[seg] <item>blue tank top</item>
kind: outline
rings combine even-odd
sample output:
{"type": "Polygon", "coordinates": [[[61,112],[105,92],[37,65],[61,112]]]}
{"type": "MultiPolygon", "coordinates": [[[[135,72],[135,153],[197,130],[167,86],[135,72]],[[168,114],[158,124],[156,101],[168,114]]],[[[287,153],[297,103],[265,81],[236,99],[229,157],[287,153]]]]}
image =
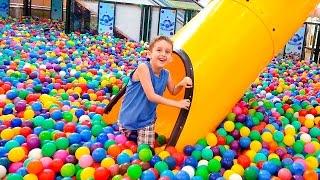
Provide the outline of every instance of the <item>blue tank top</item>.
{"type": "MultiPolygon", "coordinates": [[[[119,116],[119,121],[122,126],[127,129],[132,130],[136,130],[153,124],[156,118],[156,110],[157,104],[149,101],[141,85],[140,81],[132,81],[132,74],[129,80],[124,98],[122,104],[119,116]]],[[[147,66],[148,66],[152,83],[155,93],[162,96],[166,88],[167,83],[169,74],[167,70],[161,70],[159,77],[155,75],[153,71],[149,62],[146,62],[147,66]]]]}

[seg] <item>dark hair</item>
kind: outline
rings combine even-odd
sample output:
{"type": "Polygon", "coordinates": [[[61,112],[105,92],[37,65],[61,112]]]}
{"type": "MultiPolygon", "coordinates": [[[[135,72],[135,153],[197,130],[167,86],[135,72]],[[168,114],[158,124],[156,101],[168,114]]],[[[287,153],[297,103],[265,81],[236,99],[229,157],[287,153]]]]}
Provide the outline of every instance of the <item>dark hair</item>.
{"type": "Polygon", "coordinates": [[[149,47],[150,52],[153,48],[156,42],[157,43],[159,41],[163,40],[169,43],[173,48],[173,42],[169,37],[165,36],[158,36],[156,37],[150,42],[149,47]]]}

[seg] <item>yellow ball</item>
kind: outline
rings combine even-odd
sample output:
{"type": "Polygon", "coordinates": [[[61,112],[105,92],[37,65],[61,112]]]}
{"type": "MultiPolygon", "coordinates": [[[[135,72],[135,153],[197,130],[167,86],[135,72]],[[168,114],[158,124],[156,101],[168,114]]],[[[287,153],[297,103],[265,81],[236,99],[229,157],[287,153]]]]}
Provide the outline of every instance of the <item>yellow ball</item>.
{"type": "Polygon", "coordinates": [[[208,133],[208,135],[206,137],[207,144],[210,146],[215,146],[217,143],[217,138],[215,134],[213,133],[208,133]]]}
{"type": "Polygon", "coordinates": [[[221,161],[222,157],[220,156],[214,156],[213,160],[214,159],[215,159],[219,161],[221,161]]]}
{"type": "Polygon", "coordinates": [[[295,143],[295,139],[294,136],[290,135],[285,135],[283,141],[287,146],[291,146],[295,143]]]}
{"type": "Polygon", "coordinates": [[[231,169],[232,171],[242,176],[244,172],[244,168],[240,165],[238,164],[234,164],[231,169]]]}
{"type": "Polygon", "coordinates": [[[170,154],[168,151],[167,151],[162,151],[157,155],[163,160],[171,155],[170,154]]]}
{"type": "Polygon", "coordinates": [[[95,168],[91,167],[88,167],[84,169],[83,170],[80,175],[80,178],[84,180],[86,180],[90,178],[94,178],[95,168]]]}
{"type": "Polygon", "coordinates": [[[305,161],[306,161],[307,166],[312,169],[314,169],[318,168],[319,164],[318,160],[314,157],[312,156],[308,156],[310,157],[307,157],[305,161]]]}
{"type": "Polygon", "coordinates": [[[8,155],[8,159],[13,162],[18,162],[24,159],[26,155],[25,152],[22,147],[14,147],[16,148],[12,148],[9,152],[8,155]]]}
{"type": "Polygon", "coordinates": [[[23,179],[24,180],[38,180],[38,177],[34,174],[28,174],[24,176],[23,179]]]}
{"type": "Polygon", "coordinates": [[[92,93],[89,94],[90,98],[91,101],[95,101],[97,99],[97,95],[92,93]]]}
{"type": "Polygon", "coordinates": [[[105,158],[104,158],[101,163],[102,168],[103,167],[108,168],[111,166],[115,164],[115,160],[113,158],[109,157],[105,158]]]}
{"type": "Polygon", "coordinates": [[[250,145],[250,149],[255,151],[256,152],[260,151],[262,147],[262,145],[259,141],[255,140],[251,142],[250,145]]]}
{"type": "Polygon", "coordinates": [[[268,160],[275,159],[280,159],[278,155],[274,153],[272,153],[268,156],[268,160]]]}
{"type": "Polygon", "coordinates": [[[314,125],[314,120],[312,119],[306,119],[304,122],[305,127],[309,128],[309,129],[313,127],[314,125]]]}
{"type": "Polygon", "coordinates": [[[286,125],[284,130],[286,135],[292,135],[292,136],[296,134],[295,129],[292,125],[286,125]]]}
{"type": "Polygon", "coordinates": [[[240,130],[240,135],[243,137],[248,137],[250,133],[250,129],[249,128],[244,126],[244,128],[243,126],[240,130]]]}
{"type": "Polygon", "coordinates": [[[133,152],[129,149],[126,149],[121,152],[128,154],[130,157],[133,156],[133,152]]]}
{"type": "Polygon", "coordinates": [[[256,151],[252,150],[248,150],[245,154],[249,157],[252,162],[256,154],[256,151]]]}
{"type": "Polygon", "coordinates": [[[229,179],[229,177],[233,174],[235,173],[231,170],[226,170],[223,175],[223,176],[225,179],[229,179]]]}
{"type": "Polygon", "coordinates": [[[85,146],[78,148],[75,153],[75,155],[78,160],[84,155],[90,155],[90,151],[88,147],[83,147],[85,146]]]}
{"type": "Polygon", "coordinates": [[[273,137],[271,133],[269,132],[264,132],[262,135],[262,140],[265,142],[271,142],[273,139],[273,137]]]}
{"type": "Polygon", "coordinates": [[[224,125],[224,129],[228,132],[230,132],[234,130],[235,126],[234,122],[230,121],[225,121],[224,125]]]}
{"type": "Polygon", "coordinates": [[[1,132],[0,137],[1,135],[1,139],[6,140],[11,140],[14,136],[15,134],[13,130],[11,129],[5,129],[1,132]]]}
{"type": "Polygon", "coordinates": [[[275,127],[271,124],[268,124],[268,126],[267,124],[265,128],[269,130],[269,131],[273,133],[275,131],[275,127]]]}
{"type": "Polygon", "coordinates": [[[25,110],[24,115],[24,119],[27,120],[31,120],[35,115],[34,111],[30,109],[26,109],[28,110],[25,110]]]}

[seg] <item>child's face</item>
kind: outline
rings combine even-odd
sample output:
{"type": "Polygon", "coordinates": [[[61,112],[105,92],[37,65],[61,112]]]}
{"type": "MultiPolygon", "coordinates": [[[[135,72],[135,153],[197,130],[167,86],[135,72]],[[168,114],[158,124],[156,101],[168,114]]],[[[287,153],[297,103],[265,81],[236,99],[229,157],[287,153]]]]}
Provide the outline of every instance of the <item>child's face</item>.
{"type": "Polygon", "coordinates": [[[166,41],[165,40],[161,40],[156,42],[151,50],[149,55],[150,57],[150,61],[151,61],[157,66],[160,68],[164,67],[167,63],[171,62],[172,56],[172,45],[166,41]]]}

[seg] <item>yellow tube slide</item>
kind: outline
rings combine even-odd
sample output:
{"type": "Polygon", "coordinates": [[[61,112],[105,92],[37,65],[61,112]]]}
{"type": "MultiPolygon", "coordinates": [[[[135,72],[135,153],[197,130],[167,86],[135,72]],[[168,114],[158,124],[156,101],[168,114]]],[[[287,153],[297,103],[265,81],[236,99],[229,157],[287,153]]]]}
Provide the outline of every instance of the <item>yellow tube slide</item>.
{"type": "MultiPolygon", "coordinates": [[[[303,23],[309,13],[317,4],[318,0],[214,0],[174,36],[174,44],[177,49],[173,63],[168,67],[177,82],[186,74],[193,76],[194,84],[194,88],[188,92],[180,94],[175,98],[192,97],[192,104],[189,112],[186,111],[160,105],[158,109],[158,117],[156,126],[156,130],[159,134],[163,134],[170,138],[169,144],[174,145],[180,151],[186,144],[194,144],[199,138],[203,137],[209,132],[213,131],[223,120],[234,105],[242,96],[246,90],[272,58],[283,48],[285,44],[294,33],[303,23]]],[[[166,93],[165,97],[172,97],[166,93]]]]}

